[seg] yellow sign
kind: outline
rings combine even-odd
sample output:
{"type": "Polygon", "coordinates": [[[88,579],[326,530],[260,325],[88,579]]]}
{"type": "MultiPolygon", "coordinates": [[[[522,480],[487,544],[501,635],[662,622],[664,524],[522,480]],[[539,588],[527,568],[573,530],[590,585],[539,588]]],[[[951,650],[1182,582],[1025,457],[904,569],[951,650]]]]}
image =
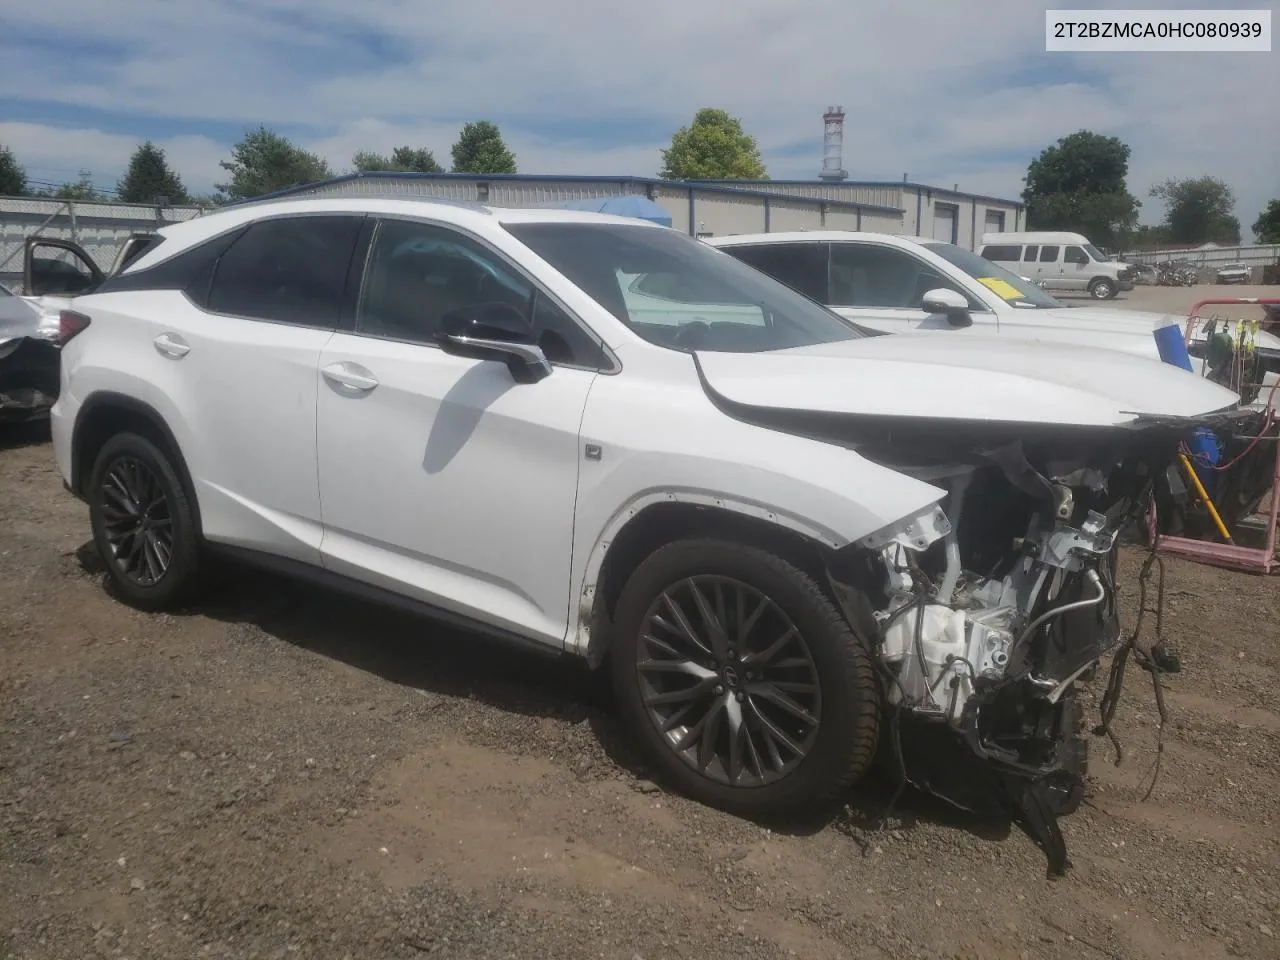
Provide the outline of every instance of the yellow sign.
{"type": "Polygon", "coordinates": [[[1025,295],[1021,293],[1018,289],[1003,279],[991,277],[977,277],[978,281],[1006,301],[1023,299],[1025,295]]]}

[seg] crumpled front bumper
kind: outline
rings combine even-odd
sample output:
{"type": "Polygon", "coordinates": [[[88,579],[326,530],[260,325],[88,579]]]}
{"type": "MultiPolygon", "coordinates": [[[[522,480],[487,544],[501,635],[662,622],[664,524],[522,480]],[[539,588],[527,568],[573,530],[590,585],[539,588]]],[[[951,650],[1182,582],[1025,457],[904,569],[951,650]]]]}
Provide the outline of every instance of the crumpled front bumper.
{"type": "Polygon", "coordinates": [[[24,337],[0,343],[0,423],[13,423],[46,418],[59,392],[60,354],[55,343],[40,338],[24,337]]]}

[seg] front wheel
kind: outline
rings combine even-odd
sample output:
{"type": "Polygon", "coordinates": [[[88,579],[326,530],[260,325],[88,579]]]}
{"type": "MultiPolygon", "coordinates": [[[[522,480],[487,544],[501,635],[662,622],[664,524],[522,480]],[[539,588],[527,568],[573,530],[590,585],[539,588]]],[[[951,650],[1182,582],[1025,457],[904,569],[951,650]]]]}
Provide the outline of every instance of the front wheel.
{"type": "Polygon", "coordinates": [[[168,456],[151,441],[137,434],[121,433],[105,442],[94,464],[88,492],[91,525],[96,546],[117,591],[127,602],[144,609],[164,609],[189,598],[198,580],[200,561],[196,524],[190,500],[168,456]]]}
{"type": "Polygon", "coordinates": [[[869,649],[813,579],[786,560],[763,550],[723,540],[699,539],[675,542],[657,550],[637,567],[620,596],[610,654],[613,686],[625,721],[655,763],[682,792],[707,805],[752,818],[828,816],[869,766],[875,752],[880,718],[879,694],[869,649]]]}
{"type": "Polygon", "coordinates": [[[1104,278],[1099,278],[1092,281],[1088,288],[1091,296],[1095,299],[1104,300],[1112,298],[1116,292],[1116,285],[1111,281],[1104,278]]]}

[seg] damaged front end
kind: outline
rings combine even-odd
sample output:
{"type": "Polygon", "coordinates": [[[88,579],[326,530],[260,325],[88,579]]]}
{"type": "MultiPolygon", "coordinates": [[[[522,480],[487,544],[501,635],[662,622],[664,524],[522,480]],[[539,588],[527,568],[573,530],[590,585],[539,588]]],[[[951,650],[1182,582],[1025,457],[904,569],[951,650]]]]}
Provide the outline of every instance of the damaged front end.
{"type": "Polygon", "coordinates": [[[934,513],[906,520],[842,552],[831,576],[869,599],[889,721],[885,743],[906,782],[962,808],[981,814],[1013,813],[1048,855],[1051,875],[1065,871],[1068,859],[1056,818],[1073,811],[1083,799],[1088,747],[1079,692],[1121,638],[1116,591],[1117,539],[1122,529],[1141,514],[1167,476],[1181,440],[1200,420],[1143,418],[1125,427],[1050,432],[1027,425],[1025,438],[950,435],[848,443],[869,458],[950,491],[934,513]]]}

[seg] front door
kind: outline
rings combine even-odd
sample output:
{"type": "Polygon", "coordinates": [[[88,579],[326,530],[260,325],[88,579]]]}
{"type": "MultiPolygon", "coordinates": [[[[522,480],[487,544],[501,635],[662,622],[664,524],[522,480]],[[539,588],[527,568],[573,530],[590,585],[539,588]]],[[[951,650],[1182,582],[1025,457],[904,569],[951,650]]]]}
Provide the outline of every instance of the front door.
{"type": "Polygon", "coordinates": [[[536,285],[485,243],[444,226],[388,218],[378,224],[372,241],[354,330],[335,335],[320,357],[318,420],[319,483],[324,525],[322,555],[328,569],[556,647],[563,645],[569,619],[573,525],[579,467],[583,457],[578,428],[603,355],[598,343],[536,285]],[[498,300],[528,316],[555,371],[537,384],[516,384],[503,362],[453,357],[433,344],[442,314],[498,300]]]}
{"type": "Polygon", "coordinates": [[[1086,290],[1093,275],[1091,266],[1092,262],[1087,254],[1080,246],[1069,245],[1064,248],[1062,270],[1062,286],[1063,290],[1080,291],[1086,290]]]}
{"type": "Polygon", "coordinates": [[[828,303],[833,310],[865,326],[889,333],[924,332],[955,333],[964,330],[993,334],[997,332],[996,316],[959,285],[942,276],[933,266],[904,250],[891,246],[857,242],[832,242],[830,257],[830,285],[828,303]],[[970,302],[972,326],[956,328],[946,316],[925,311],[921,303],[926,293],[939,287],[961,293],[970,302]]]}

